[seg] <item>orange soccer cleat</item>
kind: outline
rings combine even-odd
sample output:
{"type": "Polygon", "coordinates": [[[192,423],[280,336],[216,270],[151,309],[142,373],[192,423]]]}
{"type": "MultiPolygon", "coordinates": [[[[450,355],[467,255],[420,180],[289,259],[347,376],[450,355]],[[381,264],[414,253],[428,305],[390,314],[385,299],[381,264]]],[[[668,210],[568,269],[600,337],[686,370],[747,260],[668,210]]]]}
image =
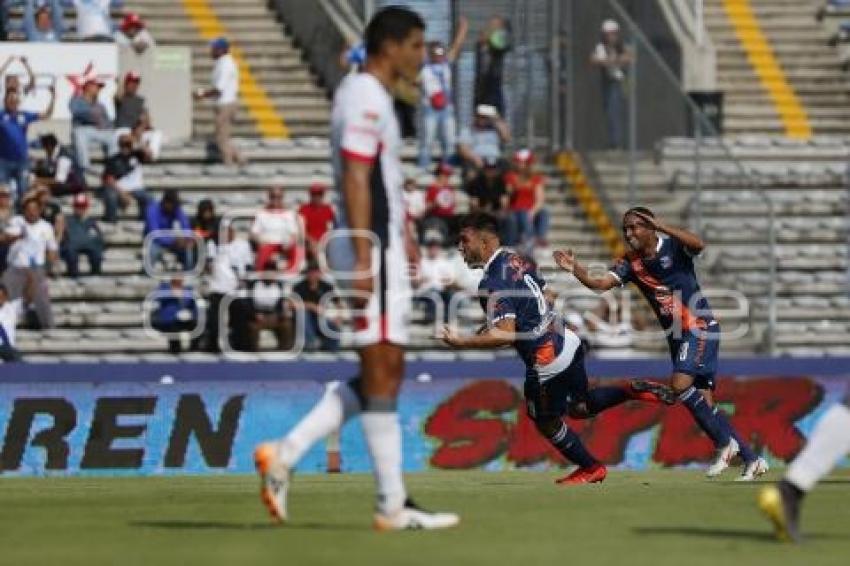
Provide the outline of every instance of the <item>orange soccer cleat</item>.
{"type": "Polygon", "coordinates": [[[556,480],[556,484],[563,485],[571,485],[597,483],[604,481],[607,476],[607,468],[600,463],[588,468],[579,468],[570,474],[560,479],[556,480]]]}

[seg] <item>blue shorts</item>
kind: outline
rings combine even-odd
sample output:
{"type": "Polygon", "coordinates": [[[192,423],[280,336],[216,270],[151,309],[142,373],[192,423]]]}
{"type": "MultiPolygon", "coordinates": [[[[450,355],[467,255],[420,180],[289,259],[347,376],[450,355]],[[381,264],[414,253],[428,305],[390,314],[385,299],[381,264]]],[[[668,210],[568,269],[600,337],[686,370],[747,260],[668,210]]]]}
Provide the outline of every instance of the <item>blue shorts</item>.
{"type": "Polygon", "coordinates": [[[697,389],[703,389],[714,390],[719,355],[720,337],[720,327],[717,322],[713,322],[705,329],[694,329],[683,333],[680,339],[668,339],[674,372],[686,374],[694,377],[694,384],[697,389]]]}
{"type": "Polygon", "coordinates": [[[572,362],[564,371],[541,383],[535,371],[529,371],[526,376],[524,387],[524,394],[526,402],[527,414],[533,420],[544,420],[552,418],[560,418],[568,413],[568,409],[572,404],[586,402],[588,391],[588,379],[584,363],[584,347],[579,347],[572,362]]]}

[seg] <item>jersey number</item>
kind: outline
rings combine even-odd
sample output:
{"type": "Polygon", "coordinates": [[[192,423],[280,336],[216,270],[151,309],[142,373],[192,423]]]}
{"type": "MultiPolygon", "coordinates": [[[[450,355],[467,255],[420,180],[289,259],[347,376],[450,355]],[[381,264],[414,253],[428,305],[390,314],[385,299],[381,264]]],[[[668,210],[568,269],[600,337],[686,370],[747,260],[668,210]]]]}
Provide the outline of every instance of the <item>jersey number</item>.
{"type": "Polygon", "coordinates": [[[541,316],[545,315],[548,309],[548,306],[544,295],[537,283],[530,274],[525,274],[523,280],[532,292],[537,302],[538,310],[541,316]]]}
{"type": "Polygon", "coordinates": [[[689,343],[685,342],[681,344],[679,354],[679,361],[683,362],[687,360],[689,347],[689,343]]]}

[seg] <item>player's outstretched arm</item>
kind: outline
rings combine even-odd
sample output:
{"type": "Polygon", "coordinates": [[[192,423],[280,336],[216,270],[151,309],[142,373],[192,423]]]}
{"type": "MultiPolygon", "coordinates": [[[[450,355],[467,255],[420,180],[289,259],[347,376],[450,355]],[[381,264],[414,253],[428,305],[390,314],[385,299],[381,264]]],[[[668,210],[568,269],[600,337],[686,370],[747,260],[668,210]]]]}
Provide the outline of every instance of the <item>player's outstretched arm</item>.
{"type": "Polygon", "coordinates": [[[491,326],[481,328],[476,334],[468,336],[460,335],[457,330],[447,325],[443,327],[439,337],[444,343],[453,348],[460,349],[497,349],[512,345],[516,339],[516,327],[514,318],[506,318],[491,326]]]}
{"type": "Polygon", "coordinates": [[[587,269],[577,260],[573,251],[570,249],[566,250],[558,250],[553,253],[553,257],[557,265],[563,270],[573,274],[585,287],[598,293],[604,292],[618,286],[620,282],[614,275],[609,272],[602,277],[597,277],[590,275],[587,269]]]}

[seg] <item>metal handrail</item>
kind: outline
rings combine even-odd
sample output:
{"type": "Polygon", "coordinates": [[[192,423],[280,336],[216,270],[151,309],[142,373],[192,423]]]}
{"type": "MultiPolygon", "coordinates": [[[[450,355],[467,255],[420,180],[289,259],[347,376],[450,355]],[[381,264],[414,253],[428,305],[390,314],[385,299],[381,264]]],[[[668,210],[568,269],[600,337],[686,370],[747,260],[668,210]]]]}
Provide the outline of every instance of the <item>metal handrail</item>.
{"type": "MultiPolygon", "coordinates": [[[[671,84],[678,90],[695,121],[694,161],[695,165],[694,187],[695,193],[689,201],[687,209],[689,215],[696,208],[698,229],[701,229],[702,179],[701,180],[703,132],[708,132],[717,137],[721,137],[708,118],[684,90],[678,78],[661,56],[654,48],[646,36],[618,0],[609,0],[611,6],[619,18],[628,28],[632,36],[645,50],[671,84]]],[[[762,189],[743,163],[736,157],[725,143],[719,143],[718,147],[740,172],[740,177],[748,189],[757,195],[767,205],[769,218],[768,241],[770,257],[769,268],[770,280],[768,292],[768,351],[771,356],[775,355],[776,347],[776,324],[778,319],[776,304],[776,274],[777,270],[775,216],[775,205],[767,193],[762,189]]],[[[634,154],[630,158],[634,162],[634,154]]]]}

